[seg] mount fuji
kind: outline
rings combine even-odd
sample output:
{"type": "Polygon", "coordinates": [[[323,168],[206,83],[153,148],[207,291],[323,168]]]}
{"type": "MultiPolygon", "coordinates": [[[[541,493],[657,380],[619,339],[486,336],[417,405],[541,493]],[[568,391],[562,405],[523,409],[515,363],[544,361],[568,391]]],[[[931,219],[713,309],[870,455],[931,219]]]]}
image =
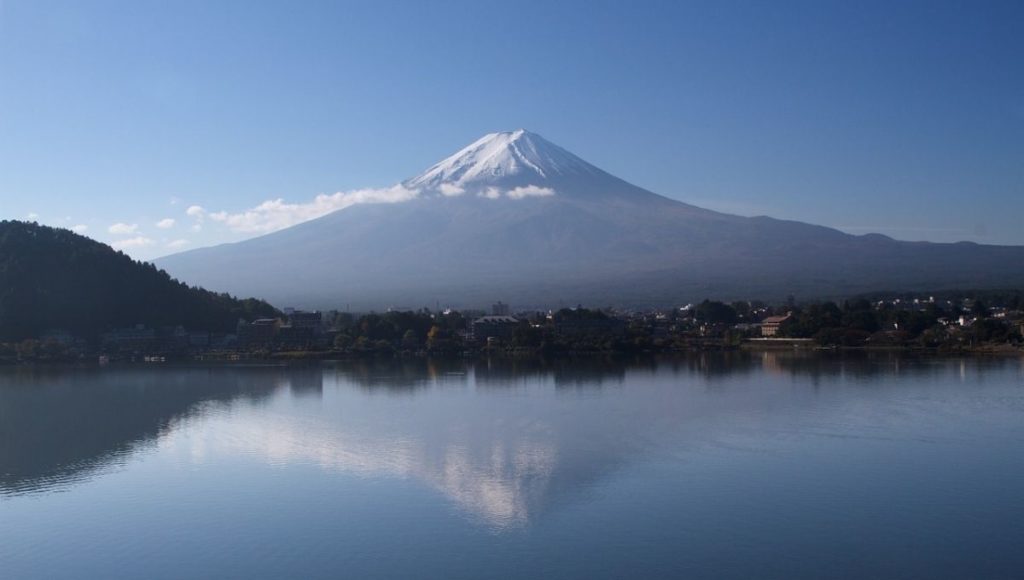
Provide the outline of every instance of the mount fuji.
{"type": "Polygon", "coordinates": [[[902,242],[877,234],[854,236],[826,227],[764,217],[742,217],[707,210],[646,191],[606,172],[536,134],[521,130],[487,135],[400,185],[401,201],[357,204],[282,230],[245,241],[189,251],[158,260],[156,264],[185,282],[235,294],[260,296],[280,305],[323,308],[350,306],[359,309],[445,305],[472,307],[498,300],[536,307],[585,304],[630,306],[665,305],[711,297],[719,299],[845,296],[863,291],[1001,287],[1024,284],[1024,247],[902,242]]]}

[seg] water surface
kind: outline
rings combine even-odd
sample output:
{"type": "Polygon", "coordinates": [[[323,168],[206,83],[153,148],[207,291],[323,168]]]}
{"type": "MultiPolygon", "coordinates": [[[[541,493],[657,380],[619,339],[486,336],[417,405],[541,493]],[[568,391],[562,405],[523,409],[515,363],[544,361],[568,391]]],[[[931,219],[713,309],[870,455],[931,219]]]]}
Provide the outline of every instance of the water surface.
{"type": "Polygon", "coordinates": [[[911,359],[898,355],[850,357],[734,353],[663,361],[330,363],[301,367],[264,365],[0,369],[0,574],[5,578],[410,578],[626,578],[649,577],[732,578],[1015,578],[1024,565],[1024,359],[911,359]]]}

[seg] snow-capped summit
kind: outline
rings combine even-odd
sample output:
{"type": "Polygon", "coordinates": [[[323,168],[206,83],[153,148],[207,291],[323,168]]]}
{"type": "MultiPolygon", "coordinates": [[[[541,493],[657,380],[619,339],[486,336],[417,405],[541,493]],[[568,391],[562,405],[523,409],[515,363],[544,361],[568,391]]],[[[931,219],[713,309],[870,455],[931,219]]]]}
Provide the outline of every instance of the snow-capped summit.
{"type": "Polygon", "coordinates": [[[508,189],[530,187],[551,187],[570,179],[583,179],[587,181],[605,176],[611,177],[603,171],[538,135],[522,129],[509,132],[500,132],[488,134],[449,157],[434,165],[421,174],[404,182],[404,186],[410,189],[441,192],[447,194],[484,191],[490,188],[508,189]]]}

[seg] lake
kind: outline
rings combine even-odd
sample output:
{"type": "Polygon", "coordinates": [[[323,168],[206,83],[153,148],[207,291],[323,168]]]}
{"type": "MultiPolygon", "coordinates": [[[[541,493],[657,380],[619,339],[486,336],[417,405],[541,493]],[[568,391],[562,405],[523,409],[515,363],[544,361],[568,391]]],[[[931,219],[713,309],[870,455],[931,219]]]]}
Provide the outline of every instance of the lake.
{"type": "Polygon", "coordinates": [[[158,365],[94,368],[0,367],[0,575],[4,578],[819,578],[1021,578],[1024,567],[1024,358],[915,359],[904,355],[803,355],[785,352],[708,354],[656,361],[422,361],[336,362],[311,365],[158,365]]]}

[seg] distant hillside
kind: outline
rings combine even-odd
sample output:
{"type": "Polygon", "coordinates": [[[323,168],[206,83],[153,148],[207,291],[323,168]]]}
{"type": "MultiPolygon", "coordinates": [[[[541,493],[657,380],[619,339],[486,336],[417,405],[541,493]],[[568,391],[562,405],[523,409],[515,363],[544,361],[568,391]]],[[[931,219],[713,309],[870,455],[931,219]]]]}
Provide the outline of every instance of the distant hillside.
{"type": "Polygon", "coordinates": [[[105,245],[66,230],[15,221],[0,221],[0,340],[14,340],[36,336],[48,329],[61,328],[83,337],[90,337],[111,328],[142,324],[153,327],[181,325],[190,330],[228,331],[234,328],[239,318],[249,319],[276,314],[276,310],[266,302],[253,299],[239,300],[230,296],[187,286],[151,264],[135,261],[105,245]]]}

